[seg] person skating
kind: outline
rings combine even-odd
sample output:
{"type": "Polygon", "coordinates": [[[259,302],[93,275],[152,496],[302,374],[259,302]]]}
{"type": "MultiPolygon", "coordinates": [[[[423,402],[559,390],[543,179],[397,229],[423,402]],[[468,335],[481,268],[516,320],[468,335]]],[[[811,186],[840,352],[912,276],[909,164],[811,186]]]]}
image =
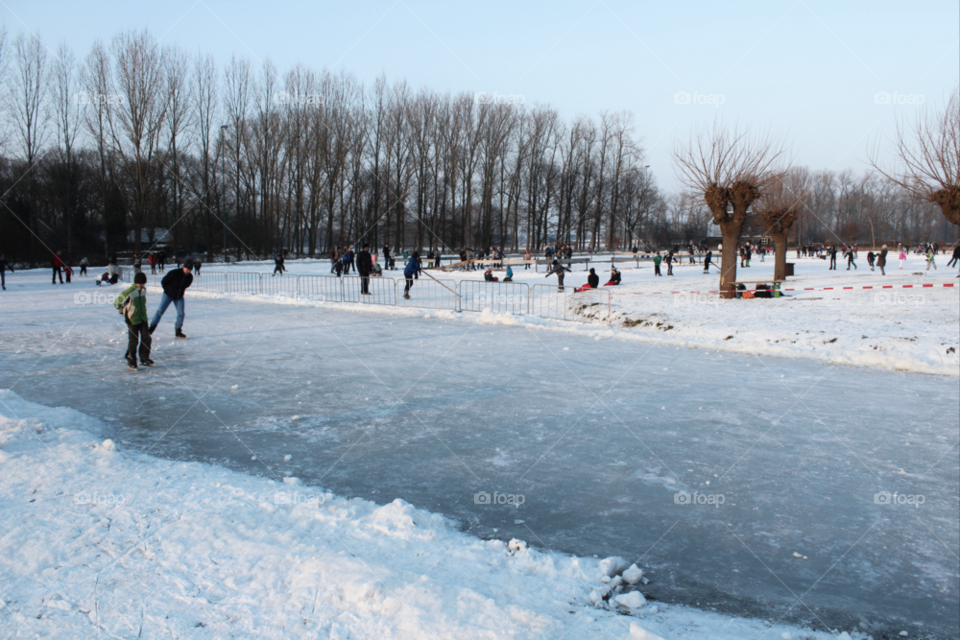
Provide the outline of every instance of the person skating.
{"type": "Polygon", "coordinates": [[[947,267],[949,268],[959,263],[960,263],[960,244],[954,247],[952,254],[951,260],[947,263],[947,267]]]}
{"type": "Polygon", "coordinates": [[[369,244],[364,244],[361,250],[356,257],[356,268],[360,278],[361,290],[361,295],[371,295],[369,292],[370,274],[372,269],[372,257],[369,251],[369,244]]]}
{"type": "Polygon", "coordinates": [[[712,250],[708,249],[705,255],[704,262],[704,269],[703,273],[708,273],[710,264],[712,259],[712,250]]]}
{"type": "Polygon", "coordinates": [[[674,256],[673,251],[669,251],[665,259],[667,267],[667,276],[673,276],[672,267],[674,256]]]}
{"type": "Polygon", "coordinates": [[[876,253],[875,255],[871,249],[867,255],[867,261],[871,271],[875,271],[875,265],[876,253]]]}
{"type": "Polygon", "coordinates": [[[164,273],[166,265],[166,255],[164,250],[161,250],[158,254],[157,260],[160,273],[164,273]]]}
{"type": "Polygon", "coordinates": [[[124,317],[128,330],[128,348],[125,356],[130,370],[137,370],[137,356],[139,355],[140,363],[145,366],[154,367],[154,362],[150,359],[151,345],[152,341],[148,324],[145,287],[147,280],[146,274],[141,272],[136,274],[134,278],[134,284],[123,291],[114,301],[114,305],[124,317]]]}
{"type": "Polygon", "coordinates": [[[409,292],[414,283],[414,278],[419,276],[421,269],[420,255],[418,251],[414,251],[413,255],[408,259],[403,271],[406,283],[405,285],[403,298],[410,299],[409,292]]]}
{"type": "Polygon", "coordinates": [[[4,254],[0,252],[0,285],[2,285],[2,290],[6,290],[5,285],[5,273],[7,269],[12,273],[14,273],[14,269],[12,267],[7,261],[4,254]]]}
{"type": "Polygon", "coordinates": [[[831,246],[828,252],[829,254],[829,270],[836,270],[837,262],[836,258],[837,256],[837,249],[835,245],[831,246]]]}
{"type": "Polygon", "coordinates": [[[155,252],[150,252],[148,255],[148,262],[150,266],[152,275],[156,275],[157,271],[157,257],[155,252]]]}
{"type": "Polygon", "coordinates": [[[904,261],[906,260],[907,256],[906,251],[905,249],[901,247],[898,258],[899,260],[899,269],[902,270],[903,268],[904,261]]]}
{"type": "Polygon", "coordinates": [[[275,265],[275,269],[271,277],[278,275],[282,276],[285,270],[284,265],[284,259],[282,251],[278,251],[274,257],[275,265]]]}
{"type": "Polygon", "coordinates": [[[61,256],[61,252],[57,251],[52,260],[52,267],[53,271],[52,276],[52,284],[57,285],[57,278],[59,275],[60,284],[64,284],[64,282],[62,270],[64,266],[64,263],[61,256]]]}
{"type": "Polygon", "coordinates": [[[161,281],[163,292],[160,304],[149,326],[149,333],[152,335],[164,313],[171,303],[175,306],[177,313],[175,324],[175,338],[187,339],[182,330],[184,315],[184,294],[193,282],[194,261],[188,257],[183,264],[182,268],[171,270],[161,281]]]}
{"type": "Polygon", "coordinates": [[[662,258],[659,252],[653,257],[654,269],[654,276],[660,276],[662,275],[660,266],[662,261],[662,258]]]}
{"type": "Polygon", "coordinates": [[[885,276],[885,272],[886,258],[888,252],[887,245],[883,245],[880,253],[876,257],[876,266],[880,268],[881,274],[885,276]]]}
{"type": "Polygon", "coordinates": [[[571,270],[559,264],[558,260],[554,259],[551,268],[547,273],[545,277],[548,277],[552,275],[556,275],[558,280],[558,291],[564,291],[564,272],[570,272],[571,270]]]}
{"type": "Polygon", "coordinates": [[[927,254],[926,259],[927,263],[926,270],[929,272],[931,265],[935,271],[937,268],[935,261],[936,251],[932,248],[927,248],[927,254]]]}
{"type": "MultiPolygon", "coordinates": [[[[524,254],[524,258],[522,258],[526,261],[530,261],[532,257],[530,252],[529,249],[525,249],[524,254]]],[[[526,271],[527,270],[531,267],[530,266],[529,262],[526,262],[524,266],[526,271]]]]}
{"type": "Polygon", "coordinates": [[[390,259],[391,261],[390,252],[390,248],[389,244],[385,243],[383,249],[382,253],[384,260],[384,269],[390,269],[390,259]]]}
{"type": "Polygon", "coordinates": [[[199,278],[202,265],[202,263],[200,260],[196,260],[194,264],[194,268],[197,278],[198,276],[199,278]]]}
{"type": "Polygon", "coordinates": [[[86,256],[84,256],[79,263],[80,269],[80,275],[83,276],[87,275],[87,269],[89,265],[89,262],[86,256]]]}

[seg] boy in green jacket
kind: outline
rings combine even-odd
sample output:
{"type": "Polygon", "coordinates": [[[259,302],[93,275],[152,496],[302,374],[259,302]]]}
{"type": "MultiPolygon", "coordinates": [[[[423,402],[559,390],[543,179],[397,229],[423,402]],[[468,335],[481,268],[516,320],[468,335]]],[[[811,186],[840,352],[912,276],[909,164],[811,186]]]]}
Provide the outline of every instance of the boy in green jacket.
{"type": "Polygon", "coordinates": [[[150,359],[151,341],[146,304],[146,296],[145,287],[147,280],[146,274],[140,272],[135,275],[134,284],[123,291],[114,301],[114,305],[124,317],[128,330],[128,346],[126,357],[129,370],[137,370],[138,341],[140,363],[145,366],[152,367],[156,364],[150,359]]]}

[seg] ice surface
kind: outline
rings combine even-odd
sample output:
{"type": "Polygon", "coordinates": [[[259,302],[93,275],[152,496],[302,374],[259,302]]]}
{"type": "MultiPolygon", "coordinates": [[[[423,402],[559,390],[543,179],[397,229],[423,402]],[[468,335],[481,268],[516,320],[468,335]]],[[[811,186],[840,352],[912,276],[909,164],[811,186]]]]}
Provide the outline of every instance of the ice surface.
{"type": "Polygon", "coordinates": [[[453,518],[469,533],[589,556],[618,556],[645,569],[647,597],[734,613],[851,629],[862,620],[895,630],[923,623],[925,632],[949,634],[958,628],[958,475],[959,390],[955,379],[607,340],[530,328],[479,324],[475,316],[437,318],[194,298],[187,300],[186,341],[174,341],[171,311],[156,331],[153,371],[127,372],[122,364],[125,333],[113,308],[75,305],[64,291],[60,297],[32,295],[4,311],[0,331],[0,385],[40,404],[70,407],[110,422],[108,437],[136,451],[177,459],[207,461],[278,480],[297,477],[305,485],[388,504],[397,498],[453,518]],[[888,504],[897,497],[923,495],[922,505],[888,504]]]}

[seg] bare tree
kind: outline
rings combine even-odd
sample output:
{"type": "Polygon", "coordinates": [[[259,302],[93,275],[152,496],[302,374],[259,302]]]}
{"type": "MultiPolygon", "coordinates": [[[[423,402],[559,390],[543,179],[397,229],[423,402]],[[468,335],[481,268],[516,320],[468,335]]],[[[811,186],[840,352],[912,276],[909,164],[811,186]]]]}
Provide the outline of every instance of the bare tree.
{"type": "Polygon", "coordinates": [[[878,143],[871,150],[871,164],[880,173],[918,199],[937,204],[948,221],[955,225],[960,225],[960,89],[954,89],[943,112],[933,112],[927,109],[919,111],[913,124],[909,126],[898,121],[893,153],[899,164],[898,169],[889,171],[881,168],[878,158],[878,143]]]}
{"type": "Polygon", "coordinates": [[[47,51],[39,36],[19,33],[15,43],[15,56],[16,68],[10,80],[8,110],[12,113],[15,126],[15,132],[29,168],[33,166],[45,140],[48,121],[48,113],[44,108],[48,87],[48,72],[47,51]]]}
{"type": "Polygon", "coordinates": [[[769,233],[774,243],[775,253],[774,279],[781,280],[785,278],[788,233],[811,196],[807,183],[806,170],[791,169],[774,177],[767,183],[755,205],[756,212],[762,221],[764,230],[769,233]]]}
{"type": "Polygon", "coordinates": [[[723,240],[720,286],[723,297],[733,297],[736,278],[738,241],[751,204],[757,200],[772,178],[780,173],[777,166],[787,152],[782,137],[768,134],[752,135],[747,129],[729,128],[717,119],[710,129],[702,128],[693,132],[686,143],[676,142],[674,150],[675,166],[678,177],[685,188],[703,196],[716,224],[720,227],[723,240]]]}
{"type": "Polygon", "coordinates": [[[134,253],[139,254],[141,250],[141,234],[160,164],[157,160],[161,149],[161,137],[169,105],[166,95],[166,67],[163,52],[149,33],[123,32],[114,38],[112,48],[115,59],[115,82],[119,97],[117,105],[111,100],[106,101],[112,151],[119,155],[127,181],[130,218],[134,239],[134,253]]]}
{"type": "Polygon", "coordinates": [[[65,42],[61,42],[52,68],[53,90],[52,112],[56,128],[57,144],[64,181],[64,201],[62,207],[63,222],[67,233],[67,249],[69,255],[73,251],[73,222],[76,205],[76,168],[74,154],[74,149],[80,125],[80,108],[79,77],[75,57],[65,42]]]}

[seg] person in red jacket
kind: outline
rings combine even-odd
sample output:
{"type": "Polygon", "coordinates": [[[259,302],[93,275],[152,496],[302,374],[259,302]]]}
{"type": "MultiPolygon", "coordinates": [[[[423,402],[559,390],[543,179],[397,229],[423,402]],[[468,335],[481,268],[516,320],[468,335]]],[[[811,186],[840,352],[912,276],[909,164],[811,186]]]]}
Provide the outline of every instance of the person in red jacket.
{"type": "Polygon", "coordinates": [[[60,284],[64,284],[62,270],[64,266],[63,260],[59,251],[57,251],[53,258],[52,263],[53,272],[52,277],[52,284],[56,285],[58,275],[60,280],[60,284]]]}

